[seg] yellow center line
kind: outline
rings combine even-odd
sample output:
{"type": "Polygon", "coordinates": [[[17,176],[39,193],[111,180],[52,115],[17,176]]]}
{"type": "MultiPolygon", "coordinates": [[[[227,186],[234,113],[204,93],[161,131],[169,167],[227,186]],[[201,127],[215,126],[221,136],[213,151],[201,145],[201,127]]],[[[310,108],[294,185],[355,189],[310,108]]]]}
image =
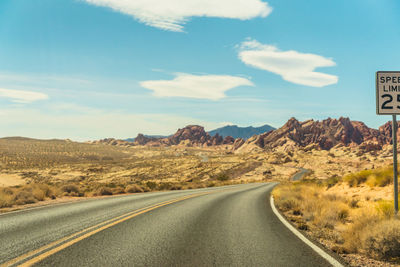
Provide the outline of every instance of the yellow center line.
{"type": "Polygon", "coordinates": [[[0,265],[1,267],[10,266],[22,261],[30,257],[46,250],[52,247],[57,246],[54,248],[49,250],[19,265],[20,266],[31,266],[36,263],[51,255],[56,253],[80,241],[97,233],[113,226],[120,223],[130,219],[139,215],[164,206],[191,198],[203,195],[210,194],[214,192],[221,191],[226,191],[224,190],[216,190],[212,192],[199,193],[186,196],[172,200],[166,201],[150,206],[133,211],[113,218],[93,226],[87,228],[78,232],[50,243],[35,250],[26,253],[20,256],[0,265]],[[73,239],[65,243],[64,242],[72,238],[73,239]],[[64,243],[62,245],[58,246],[60,243],[64,243]],[[89,231],[95,228],[95,230],[89,231]],[[86,234],[82,234],[86,232],[86,234]]]}

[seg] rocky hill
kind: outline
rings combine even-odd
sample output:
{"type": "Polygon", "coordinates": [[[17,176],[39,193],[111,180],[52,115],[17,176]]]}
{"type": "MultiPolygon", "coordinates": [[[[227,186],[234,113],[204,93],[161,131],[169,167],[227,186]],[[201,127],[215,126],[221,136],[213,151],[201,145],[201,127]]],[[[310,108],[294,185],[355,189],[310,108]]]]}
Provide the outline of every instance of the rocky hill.
{"type": "Polygon", "coordinates": [[[229,125],[207,132],[212,136],[218,134],[223,137],[227,136],[231,136],[236,139],[237,138],[241,138],[245,140],[255,135],[257,135],[274,130],[275,130],[275,128],[267,124],[259,127],[248,126],[250,127],[240,127],[236,125],[229,125]]]}
{"type": "MultiPolygon", "coordinates": [[[[223,145],[232,145],[232,150],[240,152],[247,152],[255,149],[292,150],[299,148],[306,149],[317,149],[328,150],[334,147],[346,146],[347,147],[357,147],[364,151],[374,151],[382,149],[382,147],[391,143],[392,126],[390,122],[383,125],[378,129],[370,128],[360,121],[352,121],[348,118],[342,118],[336,119],[328,119],[320,121],[309,120],[301,122],[294,118],[289,119],[281,128],[257,135],[255,135],[247,140],[243,138],[235,138],[228,136],[224,138],[217,133],[213,136],[206,132],[202,126],[194,125],[190,125],[178,130],[175,134],[164,138],[151,137],[140,134],[135,138],[135,142],[130,142],[109,138],[93,142],[121,146],[135,146],[139,145],[154,146],[165,146],[178,145],[203,147],[223,145]]],[[[400,141],[400,130],[398,136],[400,141]]]]}
{"type": "MultiPolygon", "coordinates": [[[[165,138],[168,136],[156,135],[146,135],[140,134],[140,135],[145,137],[148,138],[165,138]]],[[[126,138],[128,139],[124,139],[124,141],[133,142],[135,142],[136,138],[126,138]]]]}
{"type": "Polygon", "coordinates": [[[169,146],[173,145],[196,146],[203,146],[229,145],[234,143],[235,139],[230,136],[227,136],[224,138],[218,134],[212,136],[204,130],[204,127],[196,125],[190,125],[178,130],[174,135],[164,138],[149,137],[139,133],[134,142],[130,142],[122,140],[118,140],[111,138],[104,139],[97,141],[92,142],[112,145],[127,146],[143,145],[152,146],[169,146]]]}
{"type": "Polygon", "coordinates": [[[335,146],[358,146],[365,150],[377,150],[381,149],[383,145],[390,144],[391,140],[391,126],[389,122],[378,129],[380,130],[370,128],[362,122],[356,121],[352,121],[348,118],[333,119],[329,118],[322,121],[309,120],[302,122],[292,118],[284,125],[280,128],[270,132],[255,136],[249,139],[240,146],[241,151],[251,147],[257,147],[266,149],[281,148],[288,150],[298,147],[309,148],[314,148],[328,150],[335,146]]]}

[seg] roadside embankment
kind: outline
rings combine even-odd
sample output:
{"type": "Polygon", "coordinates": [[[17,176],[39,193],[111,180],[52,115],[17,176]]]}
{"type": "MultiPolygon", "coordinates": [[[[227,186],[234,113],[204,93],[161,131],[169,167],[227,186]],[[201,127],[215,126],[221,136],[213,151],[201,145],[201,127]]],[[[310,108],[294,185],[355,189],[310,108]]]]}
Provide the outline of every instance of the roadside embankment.
{"type": "Polygon", "coordinates": [[[292,182],[282,183],[274,189],[273,194],[277,208],[299,229],[305,231],[308,235],[317,240],[328,248],[338,253],[352,266],[398,266],[400,262],[400,221],[394,216],[393,207],[393,189],[391,167],[363,171],[342,177],[335,177],[325,180],[311,180],[307,179],[292,182]]]}

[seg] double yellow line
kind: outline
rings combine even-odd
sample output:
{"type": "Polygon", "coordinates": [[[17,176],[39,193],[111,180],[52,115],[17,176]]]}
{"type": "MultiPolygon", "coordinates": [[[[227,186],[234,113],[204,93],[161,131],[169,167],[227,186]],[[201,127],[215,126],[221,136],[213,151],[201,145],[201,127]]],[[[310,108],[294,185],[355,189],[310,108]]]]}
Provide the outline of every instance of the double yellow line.
{"type": "Polygon", "coordinates": [[[181,201],[199,196],[210,194],[216,191],[220,191],[221,190],[216,190],[212,192],[198,193],[179,198],[167,201],[162,202],[154,205],[139,209],[116,217],[95,225],[73,234],[48,244],[37,249],[24,254],[7,262],[0,265],[2,267],[10,266],[14,265],[23,266],[31,266],[56,253],[72,245],[97,233],[120,223],[142,214],[156,209],[167,205],[181,201]]]}

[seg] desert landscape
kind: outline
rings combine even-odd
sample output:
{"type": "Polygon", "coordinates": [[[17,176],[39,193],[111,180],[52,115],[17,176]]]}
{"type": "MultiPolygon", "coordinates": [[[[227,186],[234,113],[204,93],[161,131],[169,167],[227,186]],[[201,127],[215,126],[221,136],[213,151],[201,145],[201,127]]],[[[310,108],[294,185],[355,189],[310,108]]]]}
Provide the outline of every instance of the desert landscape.
{"type": "Polygon", "coordinates": [[[176,190],[190,188],[207,187],[232,183],[242,183],[266,181],[287,181],[301,168],[309,170],[307,177],[311,179],[330,179],[366,169],[374,169],[388,165],[391,158],[390,141],[391,125],[384,125],[379,130],[371,129],[360,122],[353,122],[346,118],[299,122],[293,117],[281,128],[246,139],[215,135],[211,136],[200,126],[188,126],[165,138],[146,137],[140,133],[134,142],[116,140],[111,138],[83,143],[74,142],[70,140],[40,140],[18,137],[0,138],[0,163],[2,167],[0,185],[2,186],[0,208],[11,208],[15,205],[28,204],[49,198],[94,196],[160,190],[176,190]],[[38,193],[44,185],[46,192],[38,193]],[[34,197],[27,197],[31,190],[34,197]],[[24,197],[20,199],[17,194],[24,197]]]}
{"type": "Polygon", "coordinates": [[[368,128],[365,124],[345,118],[301,122],[293,118],[280,128],[245,139],[209,135],[202,126],[190,125],[179,130],[169,137],[148,137],[141,134],[132,141],[117,140],[112,138],[82,143],[66,140],[40,140],[18,137],[0,138],[0,162],[2,170],[0,176],[0,207],[2,212],[38,205],[84,198],[154,191],[190,189],[234,184],[273,181],[281,182],[273,192],[278,207],[297,227],[344,257],[351,266],[380,265],[389,266],[399,259],[398,251],[381,234],[393,235],[395,221],[391,221],[393,217],[391,158],[391,124],[386,124],[378,129],[368,128]],[[387,233],[371,232],[372,237],[366,237],[362,234],[373,224],[384,224],[389,229],[387,233]],[[290,180],[301,168],[308,171],[301,181],[294,182],[290,180]],[[390,251],[384,252],[387,245],[390,251]]]}

